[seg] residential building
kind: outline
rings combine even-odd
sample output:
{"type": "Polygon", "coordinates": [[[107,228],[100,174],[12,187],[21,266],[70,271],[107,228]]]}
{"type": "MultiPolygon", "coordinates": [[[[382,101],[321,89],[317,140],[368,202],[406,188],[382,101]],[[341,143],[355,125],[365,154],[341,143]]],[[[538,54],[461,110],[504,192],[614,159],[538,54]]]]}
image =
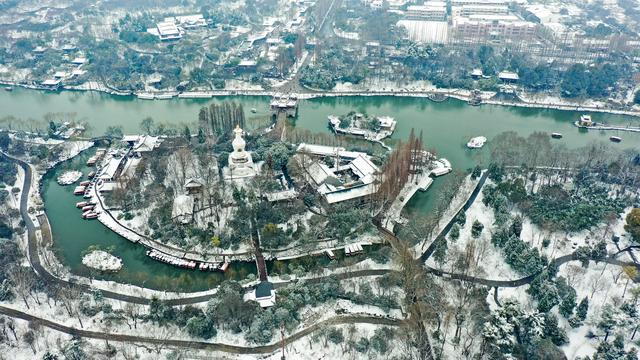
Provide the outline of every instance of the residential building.
{"type": "Polygon", "coordinates": [[[452,34],[458,42],[467,39],[477,39],[502,40],[506,38],[532,38],[536,35],[537,29],[537,24],[523,20],[513,15],[471,15],[467,17],[460,17],[454,18],[452,28],[452,34]]]}
{"type": "Polygon", "coordinates": [[[509,14],[509,10],[508,6],[504,5],[464,5],[452,7],[451,11],[452,17],[464,17],[472,15],[505,15],[509,14]]]}
{"type": "Polygon", "coordinates": [[[445,2],[437,1],[426,2],[424,5],[412,5],[407,7],[405,14],[406,19],[411,20],[428,20],[441,21],[446,19],[447,15],[447,8],[445,2]]]}

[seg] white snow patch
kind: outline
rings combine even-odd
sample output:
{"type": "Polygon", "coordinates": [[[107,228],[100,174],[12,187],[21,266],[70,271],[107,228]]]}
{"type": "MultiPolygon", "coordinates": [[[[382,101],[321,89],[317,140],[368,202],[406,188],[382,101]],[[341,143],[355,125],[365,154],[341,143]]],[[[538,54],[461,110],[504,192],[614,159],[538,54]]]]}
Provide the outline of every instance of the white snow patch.
{"type": "Polygon", "coordinates": [[[123,265],[121,259],[105,251],[99,250],[95,250],[85,255],[82,259],[82,263],[86,266],[95,269],[103,271],[117,271],[121,269],[123,265]]]}

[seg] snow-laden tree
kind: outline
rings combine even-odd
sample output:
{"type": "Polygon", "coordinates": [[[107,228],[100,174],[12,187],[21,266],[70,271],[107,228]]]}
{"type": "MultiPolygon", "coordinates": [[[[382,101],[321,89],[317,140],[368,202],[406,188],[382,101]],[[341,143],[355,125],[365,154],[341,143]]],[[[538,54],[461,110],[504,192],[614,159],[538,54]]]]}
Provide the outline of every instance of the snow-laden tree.
{"type": "MultiPolygon", "coordinates": [[[[490,319],[485,325],[482,333],[484,341],[484,351],[489,354],[499,355],[503,358],[511,356],[519,357],[523,355],[535,353],[540,340],[546,337],[549,331],[545,326],[546,319],[544,315],[535,310],[531,311],[524,311],[518,302],[509,298],[504,303],[502,307],[492,312],[490,319]]],[[[554,332],[559,332],[556,319],[555,328],[554,332]]]]}

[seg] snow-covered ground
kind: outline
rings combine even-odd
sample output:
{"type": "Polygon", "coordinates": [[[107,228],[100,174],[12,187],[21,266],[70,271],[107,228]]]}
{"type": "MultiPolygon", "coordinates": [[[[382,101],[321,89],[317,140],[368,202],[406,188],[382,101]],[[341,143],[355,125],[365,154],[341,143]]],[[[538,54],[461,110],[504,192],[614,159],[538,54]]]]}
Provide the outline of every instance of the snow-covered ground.
{"type": "MultiPolygon", "coordinates": [[[[604,333],[596,327],[601,317],[602,307],[606,304],[611,304],[617,307],[624,301],[632,299],[630,289],[637,285],[626,277],[621,267],[605,263],[590,262],[588,268],[582,267],[579,262],[575,261],[564,264],[560,268],[558,274],[566,279],[568,284],[576,290],[578,303],[587,296],[589,303],[587,318],[583,325],[573,329],[563,317],[557,313],[557,307],[551,310],[558,316],[560,326],[566,329],[569,343],[561,347],[568,359],[574,359],[579,356],[592,356],[602,338],[594,338],[590,339],[586,336],[591,332],[597,335],[604,333]]],[[[527,286],[513,288],[499,288],[499,298],[501,302],[509,298],[518,300],[525,310],[532,310],[536,308],[536,304],[526,292],[527,286]]],[[[492,308],[496,308],[492,293],[486,298],[492,308]]],[[[630,332],[619,329],[612,333],[621,332],[630,338],[630,332]]],[[[630,341],[626,341],[628,351],[634,345],[630,341]]]]}
{"type": "Polygon", "coordinates": [[[464,226],[460,230],[460,235],[458,240],[454,240],[448,235],[448,246],[447,257],[443,265],[436,264],[433,256],[428,259],[427,264],[430,266],[457,273],[464,272],[470,275],[478,276],[496,280],[513,280],[521,277],[505,262],[504,257],[500,249],[494,246],[491,242],[493,224],[495,220],[494,216],[494,212],[492,208],[484,205],[482,201],[484,196],[481,190],[471,207],[466,211],[466,221],[464,226]],[[456,258],[473,248],[473,260],[470,268],[464,269],[455,268],[456,258]],[[484,229],[478,238],[474,239],[471,235],[471,229],[473,224],[476,220],[484,225],[484,229]]]}
{"type": "MultiPolygon", "coordinates": [[[[455,216],[462,207],[467,201],[478,183],[479,179],[473,180],[468,175],[464,180],[455,196],[451,201],[450,205],[441,218],[435,231],[434,232],[434,236],[439,233],[441,229],[443,229],[453,216],[455,216]]],[[[432,238],[426,238],[422,241],[414,246],[413,250],[415,254],[421,254],[431,242],[432,238]]]]}
{"type": "Polygon", "coordinates": [[[342,82],[337,84],[333,90],[336,92],[349,92],[372,91],[433,91],[437,88],[428,81],[397,82],[384,79],[369,79],[359,84],[353,84],[349,82],[342,82]]]}

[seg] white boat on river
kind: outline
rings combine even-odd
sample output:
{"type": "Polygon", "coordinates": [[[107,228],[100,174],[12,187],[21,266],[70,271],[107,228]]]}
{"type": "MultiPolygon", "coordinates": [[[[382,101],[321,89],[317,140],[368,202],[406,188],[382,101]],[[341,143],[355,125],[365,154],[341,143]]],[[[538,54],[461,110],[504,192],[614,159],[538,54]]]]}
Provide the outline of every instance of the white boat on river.
{"type": "Polygon", "coordinates": [[[487,138],[483,136],[479,136],[471,139],[470,140],[467,144],[467,147],[473,149],[475,149],[482,148],[485,144],[487,140],[487,138]]]}

